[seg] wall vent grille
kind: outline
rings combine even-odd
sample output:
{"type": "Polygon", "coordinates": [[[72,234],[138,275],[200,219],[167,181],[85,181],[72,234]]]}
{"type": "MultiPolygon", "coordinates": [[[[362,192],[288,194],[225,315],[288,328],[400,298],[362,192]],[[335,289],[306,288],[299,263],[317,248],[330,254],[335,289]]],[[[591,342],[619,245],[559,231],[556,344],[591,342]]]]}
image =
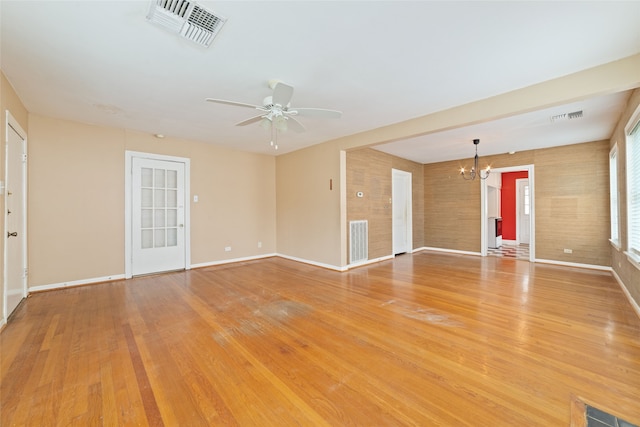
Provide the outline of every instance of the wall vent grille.
{"type": "Polygon", "coordinates": [[[186,0],[152,0],[149,11],[147,15],[147,20],[159,25],[172,32],[178,33],[179,35],[200,45],[207,47],[209,46],[226,21],[226,18],[218,16],[193,2],[186,0]]]}
{"type": "Polygon", "coordinates": [[[555,115],[550,118],[551,122],[567,121],[570,120],[581,118],[583,117],[583,110],[578,110],[580,111],[577,111],[555,115]]]}
{"type": "Polygon", "coordinates": [[[350,221],[350,237],[349,241],[350,249],[350,264],[368,261],[368,220],[359,220],[357,221],[350,221]]]}

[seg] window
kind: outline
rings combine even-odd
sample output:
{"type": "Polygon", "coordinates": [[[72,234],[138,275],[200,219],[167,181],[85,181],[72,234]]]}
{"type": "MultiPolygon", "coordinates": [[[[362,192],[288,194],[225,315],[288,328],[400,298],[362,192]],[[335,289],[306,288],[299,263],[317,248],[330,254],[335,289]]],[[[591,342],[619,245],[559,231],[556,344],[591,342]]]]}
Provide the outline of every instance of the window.
{"type": "Polygon", "coordinates": [[[628,255],[637,265],[640,261],[640,107],[634,115],[627,128],[627,163],[626,170],[627,178],[628,234],[628,255]]]}
{"type": "Polygon", "coordinates": [[[610,152],[609,164],[610,178],[610,207],[611,229],[610,240],[616,247],[620,247],[619,216],[618,189],[618,178],[617,174],[618,168],[617,164],[618,160],[618,149],[616,143],[610,152]]]}

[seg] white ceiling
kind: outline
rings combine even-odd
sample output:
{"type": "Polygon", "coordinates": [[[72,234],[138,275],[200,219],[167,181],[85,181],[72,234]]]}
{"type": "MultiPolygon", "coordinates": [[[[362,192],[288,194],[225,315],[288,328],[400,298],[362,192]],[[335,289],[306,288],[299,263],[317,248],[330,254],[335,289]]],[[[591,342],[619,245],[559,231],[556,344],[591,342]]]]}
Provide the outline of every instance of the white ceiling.
{"type": "MultiPolygon", "coordinates": [[[[150,1],[50,1],[2,0],[0,4],[1,32],[0,66],[30,112],[59,118],[201,141],[257,153],[280,154],[500,94],[640,53],[640,2],[588,1],[514,1],[508,2],[460,1],[199,1],[202,6],[228,19],[212,46],[204,49],[145,20],[150,1]],[[319,107],[344,111],[342,119],[299,118],[308,132],[281,134],[277,153],[269,146],[269,133],[257,124],[238,128],[234,124],[257,114],[250,109],[204,102],[207,96],[257,104],[270,94],[268,80],[276,78],[295,87],[292,107],[319,107]]],[[[479,154],[483,155],[608,138],[629,95],[624,92],[547,110],[379,146],[384,151],[424,163],[470,157],[473,153],[472,139],[480,138],[479,154]],[[552,125],[549,116],[584,109],[584,118],[552,125]]]]}

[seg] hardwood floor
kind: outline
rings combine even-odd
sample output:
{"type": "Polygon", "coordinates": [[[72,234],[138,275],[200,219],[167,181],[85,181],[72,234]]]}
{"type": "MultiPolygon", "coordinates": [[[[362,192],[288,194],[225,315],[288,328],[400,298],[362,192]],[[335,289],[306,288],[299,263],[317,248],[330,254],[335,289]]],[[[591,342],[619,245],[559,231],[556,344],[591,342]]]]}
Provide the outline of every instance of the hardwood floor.
{"type": "Polygon", "coordinates": [[[568,426],[576,398],[640,425],[640,321],[610,273],[538,264],[512,259],[421,252],[341,273],[277,258],[234,264],[35,294],[23,302],[1,334],[1,426],[106,425],[196,426],[201,425],[280,426],[295,425],[544,426],[568,426]]]}

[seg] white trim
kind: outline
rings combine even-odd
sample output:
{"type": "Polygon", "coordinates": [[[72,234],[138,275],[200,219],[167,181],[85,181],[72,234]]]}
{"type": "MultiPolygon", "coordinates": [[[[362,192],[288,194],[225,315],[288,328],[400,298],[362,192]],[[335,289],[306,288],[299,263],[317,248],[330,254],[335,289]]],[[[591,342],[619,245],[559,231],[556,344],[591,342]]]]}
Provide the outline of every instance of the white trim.
{"type": "Polygon", "coordinates": [[[0,331],[4,328],[7,322],[6,317],[2,317],[4,318],[0,319],[0,331]]]}
{"type": "Polygon", "coordinates": [[[518,245],[519,244],[517,240],[507,240],[503,239],[502,242],[504,244],[514,245],[518,245]]]}
{"type": "Polygon", "coordinates": [[[36,292],[49,290],[60,289],[70,287],[86,285],[113,281],[126,279],[124,274],[118,274],[114,275],[79,280],[57,283],[29,287],[29,292],[36,292]]]}
{"type": "Polygon", "coordinates": [[[348,266],[341,267],[328,264],[322,263],[290,256],[281,254],[277,254],[276,256],[286,259],[316,266],[336,271],[343,272],[349,270],[348,266]]]}
{"type": "Polygon", "coordinates": [[[637,256],[627,251],[622,252],[625,254],[630,264],[634,266],[635,268],[640,270],[640,261],[637,256]]]}
{"type": "Polygon", "coordinates": [[[190,267],[192,269],[197,268],[201,268],[220,265],[241,262],[245,261],[249,261],[267,258],[278,256],[275,252],[270,254],[267,254],[252,256],[237,258],[221,260],[195,264],[191,264],[190,267]]]}
{"type": "Polygon", "coordinates": [[[449,249],[433,247],[422,247],[415,250],[416,251],[420,251],[424,250],[437,252],[441,252],[457,254],[466,255],[478,256],[482,256],[482,253],[480,252],[465,251],[449,249]]]}
{"type": "Polygon", "coordinates": [[[190,159],[188,158],[125,150],[125,157],[125,252],[125,278],[132,278],[132,238],[131,209],[132,197],[131,188],[133,157],[139,158],[184,163],[185,171],[184,183],[185,201],[184,213],[185,219],[184,230],[185,228],[185,270],[191,269],[190,244],[190,227],[191,223],[190,212],[191,201],[190,182],[190,159]]]}
{"type": "Polygon", "coordinates": [[[541,259],[535,259],[535,262],[549,264],[572,267],[591,269],[603,271],[612,271],[612,268],[608,266],[595,265],[589,264],[578,263],[559,261],[555,260],[541,259]]]}
{"type": "MultiPolygon", "coordinates": [[[[23,299],[28,296],[28,242],[27,229],[28,187],[27,183],[28,175],[28,156],[23,161],[22,172],[22,193],[23,197],[22,204],[22,230],[17,230],[22,241],[22,258],[24,261],[24,270],[22,288],[23,299]]],[[[5,112],[5,160],[4,191],[4,206],[7,207],[7,181],[9,170],[9,133],[11,128],[22,140],[23,144],[24,154],[27,155],[27,133],[7,109],[5,112]]],[[[6,322],[9,316],[7,303],[8,289],[8,271],[7,267],[8,261],[8,252],[7,245],[8,239],[3,237],[3,286],[2,311],[3,318],[6,322]]],[[[5,213],[4,218],[3,236],[6,236],[9,231],[5,213]]]]}
{"type": "Polygon", "coordinates": [[[613,276],[620,286],[623,292],[629,301],[633,309],[638,317],[640,318],[640,305],[633,298],[627,287],[626,287],[624,283],[615,270],[612,270],[612,274],[613,276]]]}
{"type": "MultiPolygon", "coordinates": [[[[631,220],[631,205],[630,200],[632,199],[631,194],[632,189],[630,184],[631,176],[631,169],[630,165],[631,159],[629,155],[629,145],[631,133],[640,122],[640,105],[638,105],[625,126],[624,130],[625,138],[625,168],[626,202],[626,220],[627,224],[626,235],[626,255],[629,260],[636,268],[640,269],[640,266],[635,256],[629,253],[632,247],[631,236],[632,221],[631,220]]],[[[622,212],[619,212],[619,219],[621,219],[622,212]]]]}
{"type": "MultiPolygon", "coordinates": [[[[530,262],[536,262],[535,255],[535,187],[534,164],[523,165],[491,169],[491,173],[503,173],[527,171],[528,173],[530,197],[530,228],[529,259],[530,262]]],[[[488,256],[488,238],[486,230],[488,218],[486,195],[487,185],[486,180],[481,180],[481,256],[488,256]]]]}
{"type": "MultiPolygon", "coordinates": [[[[617,217],[616,219],[617,223],[617,239],[610,238],[609,240],[615,247],[619,249],[621,244],[621,232],[620,197],[619,172],[619,151],[617,142],[615,142],[609,153],[609,170],[610,174],[609,178],[610,194],[610,212],[613,208],[611,187],[614,182],[615,184],[616,209],[617,217]],[[615,156],[615,176],[611,175],[612,156],[615,156]]],[[[612,235],[613,227],[610,231],[610,236],[612,235]]],[[[609,214],[612,218],[613,215],[609,214]]]]}
{"type": "Polygon", "coordinates": [[[618,241],[617,243],[611,239],[608,239],[611,245],[619,252],[622,248],[618,241]]]}
{"type": "Polygon", "coordinates": [[[346,271],[353,268],[361,267],[367,265],[376,263],[387,260],[394,259],[396,255],[390,255],[386,256],[380,257],[374,259],[370,259],[355,263],[354,263],[347,265],[347,270],[342,271],[346,271]]]}

